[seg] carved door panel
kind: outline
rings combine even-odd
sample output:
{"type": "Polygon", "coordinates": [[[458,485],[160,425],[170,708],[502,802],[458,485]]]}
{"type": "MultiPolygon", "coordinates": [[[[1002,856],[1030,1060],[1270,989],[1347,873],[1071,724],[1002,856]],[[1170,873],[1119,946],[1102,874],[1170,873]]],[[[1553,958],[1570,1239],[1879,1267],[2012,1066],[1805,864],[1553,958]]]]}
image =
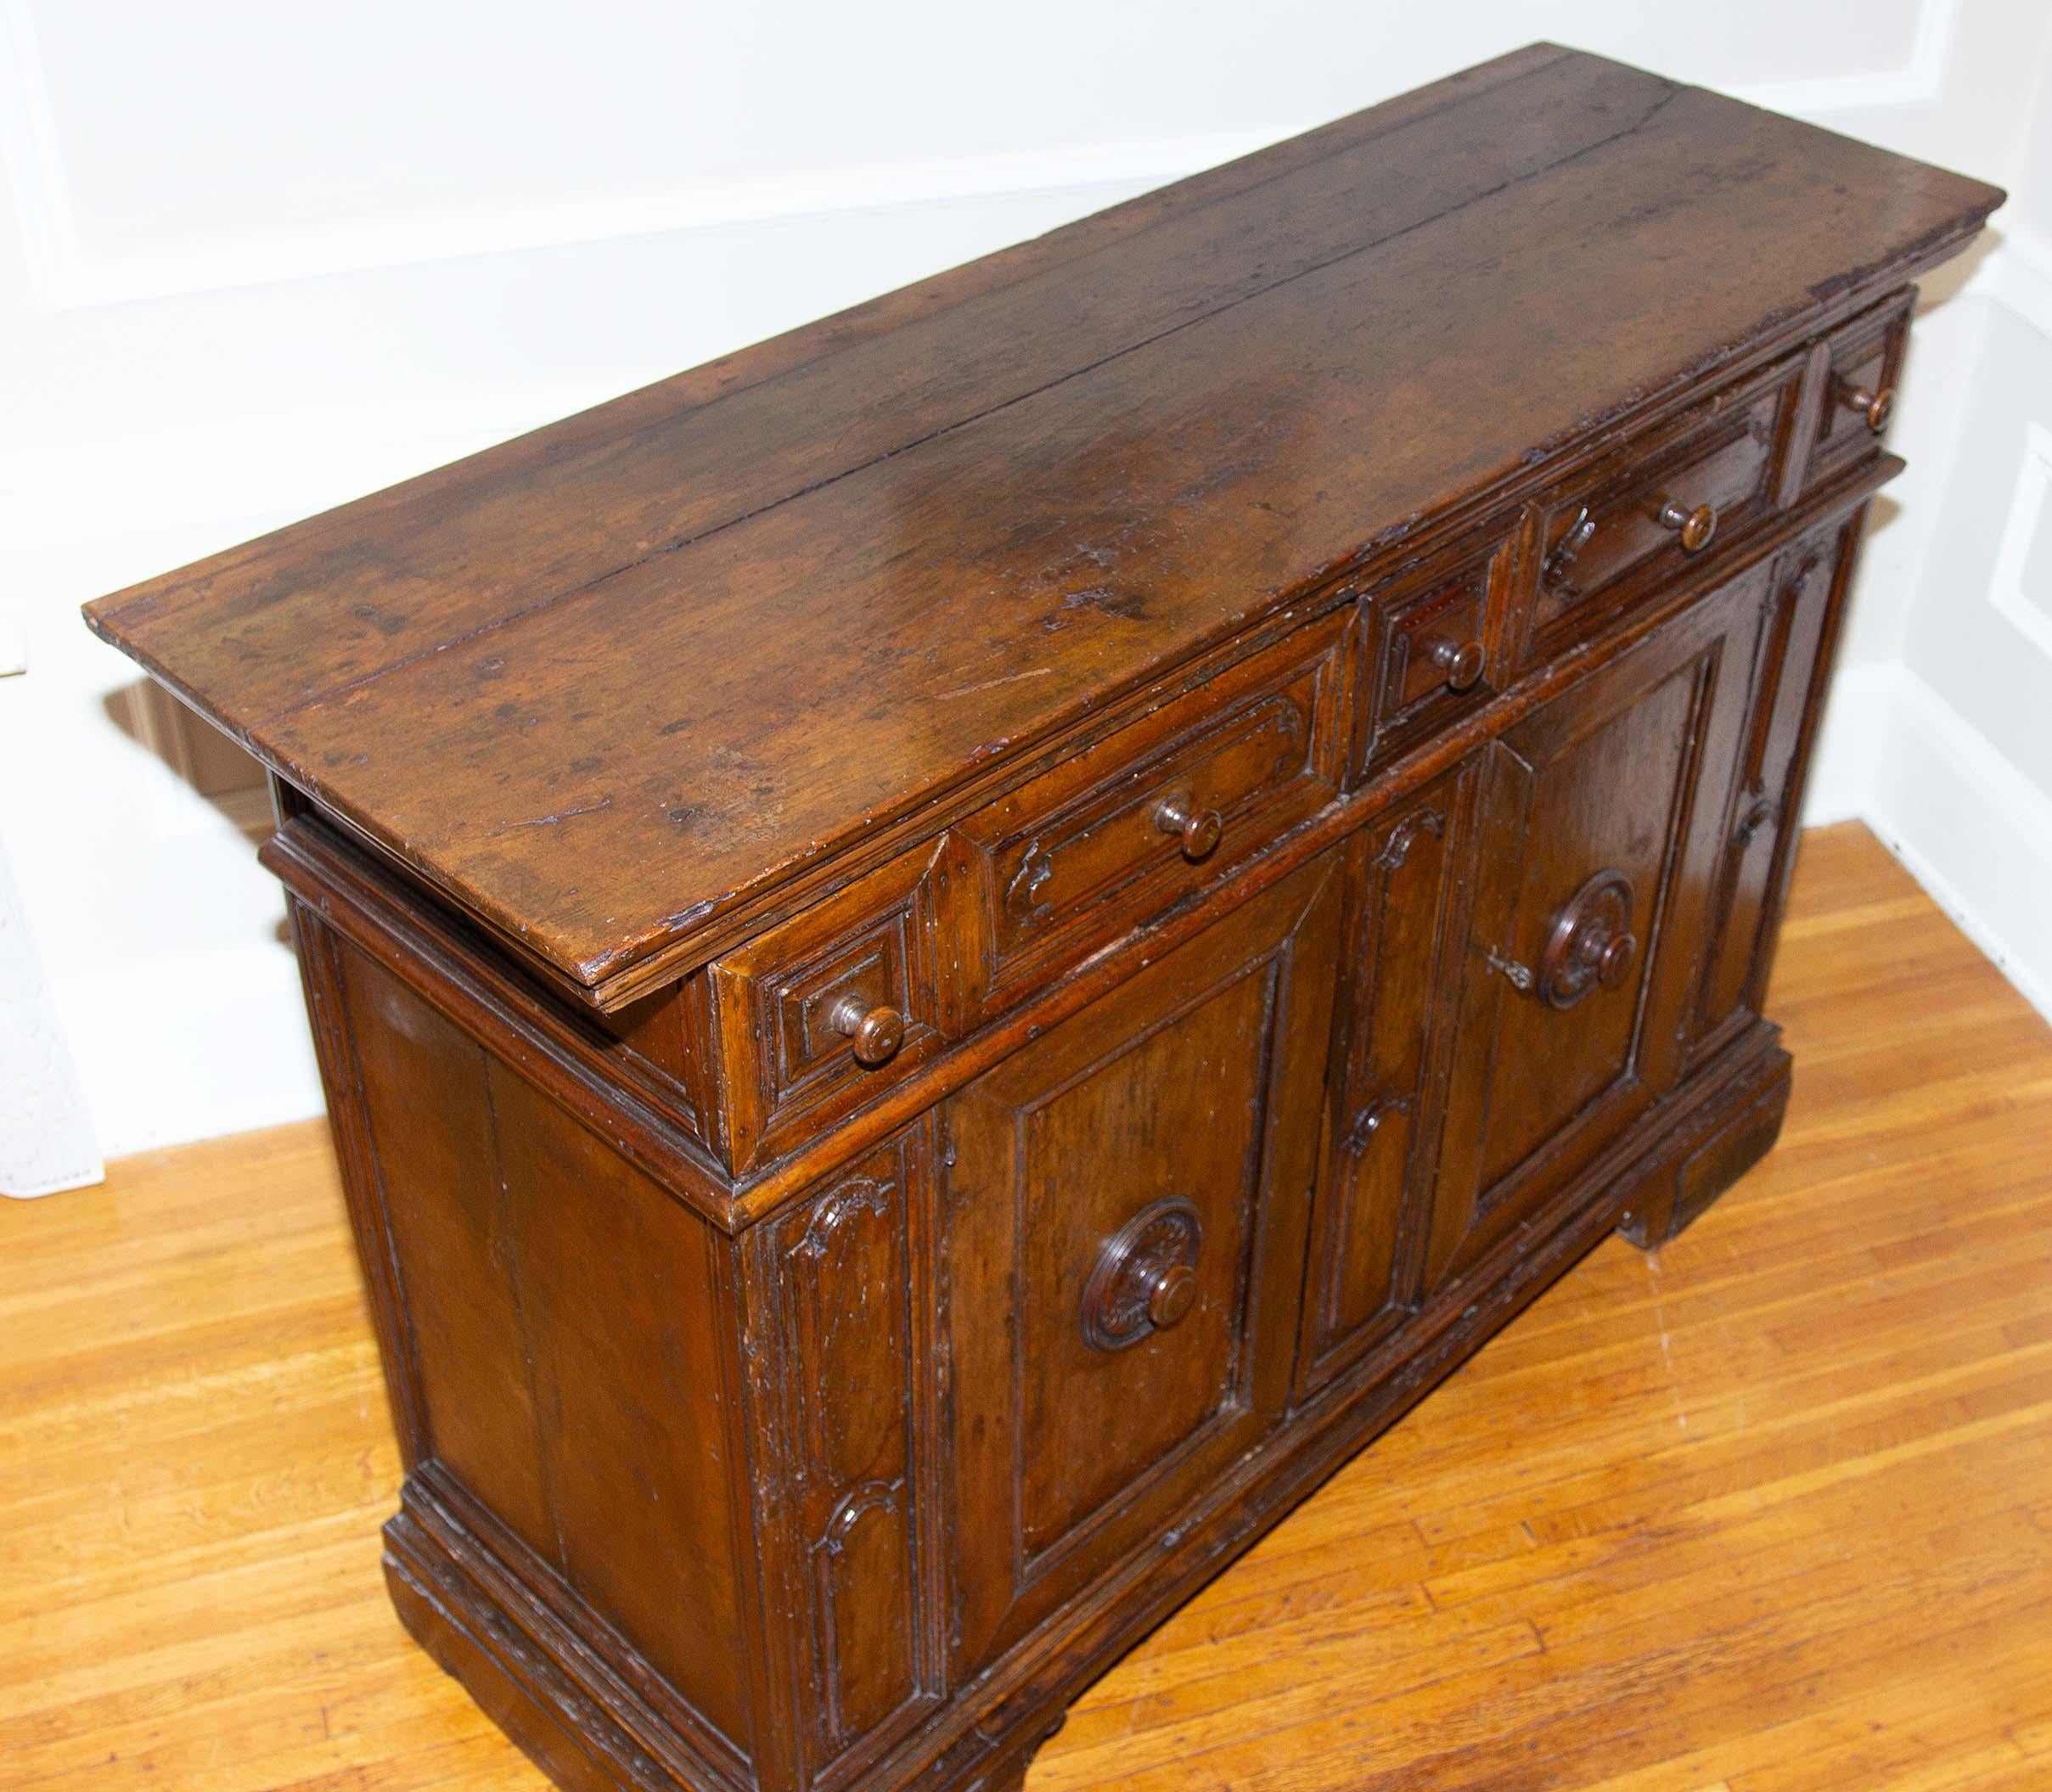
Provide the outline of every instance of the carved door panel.
{"type": "Polygon", "coordinates": [[[946,1104],[941,1248],[955,1672],[968,1673],[1173,1521],[1273,1420],[1288,1399],[1310,1183],[1316,1166],[1343,884],[1339,855],[1325,854],[1017,1052],[946,1104]]]}
{"type": "Polygon", "coordinates": [[[1799,540],[1779,559],[1762,596],[1758,643],[1743,744],[1731,787],[1712,950],[1702,976],[1694,1031],[1695,1056],[1708,1056],[1760,1008],[1791,859],[1807,766],[1864,513],[1799,540]]]}
{"type": "Polygon", "coordinates": [[[1747,653],[1765,570],[1747,571],[1537,711],[1485,750],[1476,840],[1476,879],[1427,1261],[1428,1289],[1460,1274],[1538,1211],[1677,1078],[1700,962],[1704,916],[1745,695],[1747,653]]]}
{"type": "Polygon", "coordinates": [[[1315,1202],[1299,1355],[1299,1385],[1307,1393],[1323,1385],[1382,1339],[1413,1306],[1425,1239],[1450,1029],[1445,993],[1459,973],[1464,918],[1458,868],[1466,847],[1481,760],[1474,758],[1428,785],[1354,839],[1351,907],[1342,952],[1344,1065],[1334,1071],[1335,1103],[1315,1202]]]}

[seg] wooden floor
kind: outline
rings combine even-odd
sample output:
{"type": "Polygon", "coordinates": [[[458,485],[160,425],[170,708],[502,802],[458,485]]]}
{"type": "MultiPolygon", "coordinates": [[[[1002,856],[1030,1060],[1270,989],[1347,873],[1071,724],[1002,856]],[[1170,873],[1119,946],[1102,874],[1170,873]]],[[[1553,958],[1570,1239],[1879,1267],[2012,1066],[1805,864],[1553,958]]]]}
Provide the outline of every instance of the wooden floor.
{"type": "MultiPolygon", "coordinates": [[[[1858,828],[1807,838],[1770,1008],[1786,1025],[1797,1064],[1795,1103],[1778,1152],[1656,1261],[1614,1239],[1086,1695],[1033,1770],[1028,1792],[1604,1788],[1605,1792],[2052,1789],[2052,1033],[1858,828]]],[[[0,1786],[373,1791],[538,1788],[544,1783],[405,1638],[384,1601],[376,1537],[399,1475],[323,1129],[306,1125],[122,1163],[104,1188],[0,1211],[0,1786]]]]}

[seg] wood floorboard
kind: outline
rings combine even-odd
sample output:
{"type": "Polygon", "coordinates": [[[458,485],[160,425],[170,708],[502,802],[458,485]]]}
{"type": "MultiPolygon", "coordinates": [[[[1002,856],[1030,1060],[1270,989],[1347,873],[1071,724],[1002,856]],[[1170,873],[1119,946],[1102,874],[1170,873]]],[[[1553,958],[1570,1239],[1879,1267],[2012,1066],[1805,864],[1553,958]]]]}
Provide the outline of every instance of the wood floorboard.
{"type": "MultiPolygon", "coordinates": [[[[1770,1003],[1796,1058],[1795,1094],[1781,1146],[1684,1237],[1651,1258],[1610,1240],[1433,1397],[1088,1690],[1027,1780],[1037,1792],[2052,1792],[2052,1033],[1861,828],[1805,836],[1770,1003]]],[[[0,1208],[0,1792],[78,1787],[188,1792],[537,1792],[546,1783],[406,1638],[384,1599],[376,1530],[395,1500],[399,1469],[324,1127],[312,1124],[127,1160],[102,1188],[0,1208]]]]}

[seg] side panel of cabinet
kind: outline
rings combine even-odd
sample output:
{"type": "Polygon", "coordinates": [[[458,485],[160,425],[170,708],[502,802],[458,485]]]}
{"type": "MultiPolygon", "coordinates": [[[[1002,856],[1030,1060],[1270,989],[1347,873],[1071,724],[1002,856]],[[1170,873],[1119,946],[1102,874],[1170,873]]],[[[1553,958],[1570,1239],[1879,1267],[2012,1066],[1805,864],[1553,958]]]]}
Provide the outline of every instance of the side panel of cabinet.
{"type": "Polygon", "coordinates": [[[1263,1431],[1287,1402],[1336,975],[1343,868],[1327,853],[1021,1049],[947,1103],[941,1260],[956,1674],[972,1671],[1161,1531],[1263,1431]]]}
{"type": "Polygon", "coordinates": [[[1429,1288],[1457,1278],[1521,1226],[1677,1078],[1700,969],[1728,787],[1744,708],[1748,659],[1766,569],[1743,573],[1606,666],[1540,707],[1487,750],[1478,832],[1476,881],[1427,1265],[1429,1288]]]}
{"type": "Polygon", "coordinates": [[[734,1469],[742,1441],[728,1391],[735,1368],[728,1242],[396,974],[297,905],[295,917],[366,1278],[391,1312],[385,1348],[414,1470],[453,1488],[531,1594],[588,1639],[711,1761],[744,1762],[751,1734],[748,1515],[734,1469]]]}
{"type": "Polygon", "coordinates": [[[1464,887],[1457,872],[1468,848],[1481,761],[1474,759],[1431,784],[1358,835],[1350,845],[1351,904],[1342,974],[1346,1060],[1335,1076],[1335,1097],[1314,1210],[1299,1356],[1300,1387],[1313,1391],[1380,1340],[1411,1307],[1424,1250],[1450,1032],[1448,1006],[1441,997],[1459,970],[1464,887]]]}

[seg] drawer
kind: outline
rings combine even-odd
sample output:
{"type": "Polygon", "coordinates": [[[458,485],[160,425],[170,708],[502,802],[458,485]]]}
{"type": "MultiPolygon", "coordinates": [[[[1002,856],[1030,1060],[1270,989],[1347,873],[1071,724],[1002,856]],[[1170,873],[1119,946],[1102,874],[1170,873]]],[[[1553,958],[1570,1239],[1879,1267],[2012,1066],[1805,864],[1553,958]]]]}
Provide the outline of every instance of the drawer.
{"type": "Polygon", "coordinates": [[[1914,293],[1904,292],[1852,321],[1824,339],[1814,396],[1806,409],[1807,451],[1802,485],[1806,492],[1830,480],[1875,451],[1892,419],[1904,354],[1914,293]]]}
{"type": "Polygon", "coordinates": [[[1177,698],[999,800],[961,825],[981,868],[987,934],[985,1005],[998,1008],[1034,982],[1240,864],[1333,799],[1341,781],[1350,612],[1324,618],[1177,698]]]}
{"type": "Polygon", "coordinates": [[[1541,500],[1540,559],[1522,663],[1546,657],[1611,624],[1630,601],[1689,567],[1774,508],[1779,469],[1794,426],[1801,363],[1791,360],[1708,401],[1681,419],[1636,440],[1541,500]]]}
{"type": "Polygon", "coordinates": [[[1498,531],[1481,540],[1470,539],[1370,588],[1364,600],[1366,648],[1360,764],[1364,770],[1388,761],[1490,699],[1500,685],[1501,638],[1515,563],[1515,536],[1498,531]]]}
{"type": "Polygon", "coordinates": [[[894,1085],[937,1053],[946,1037],[959,1030],[955,954],[948,948],[959,876],[959,843],[950,836],[902,857],[715,961],[709,969],[722,1067],[727,1138],[734,1167],[741,1171],[793,1147],[894,1085]]]}

